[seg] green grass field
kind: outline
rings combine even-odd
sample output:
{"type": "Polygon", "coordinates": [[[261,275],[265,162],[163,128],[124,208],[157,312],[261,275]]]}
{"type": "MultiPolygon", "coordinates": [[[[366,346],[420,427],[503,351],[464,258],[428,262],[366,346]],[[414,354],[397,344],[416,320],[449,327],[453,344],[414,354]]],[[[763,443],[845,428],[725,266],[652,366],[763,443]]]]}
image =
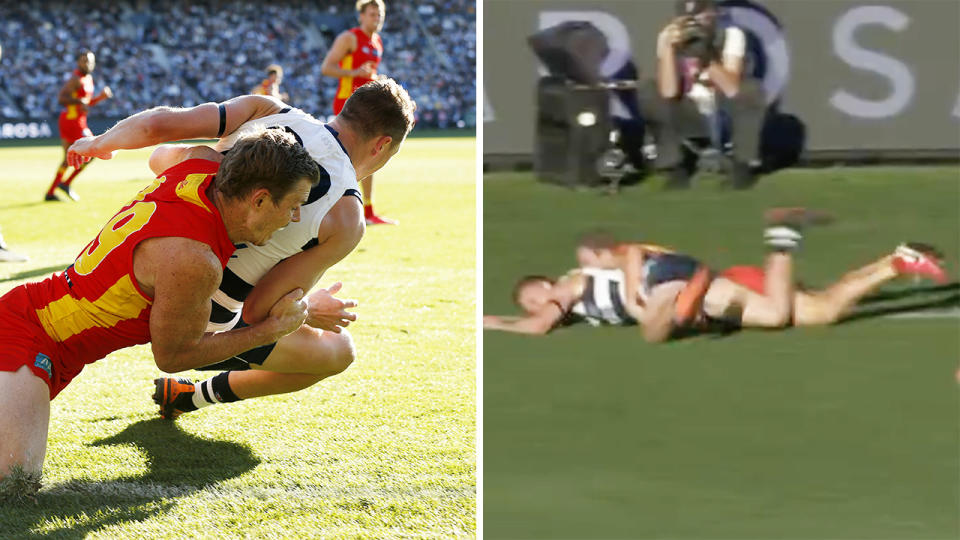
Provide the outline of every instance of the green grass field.
{"type": "MultiPolygon", "coordinates": [[[[486,331],[483,336],[483,531],[486,538],[803,539],[955,539],[960,537],[960,415],[955,372],[960,361],[960,320],[955,293],[915,295],[894,302],[893,308],[919,301],[945,300],[939,311],[925,318],[869,317],[831,327],[770,332],[746,331],[724,337],[704,336],[661,345],[646,345],[635,328],[570,327],[541,338],[486,331]]],[[[887,253],[902,240],[925,240],[943,248],[955,276],[960,254],[960,169],[944,168],[863,168],[784,171],[762,180],[757,189],[742,193],[719,190],[710,176],[689,192],[662,192],[658,178],[612,197],[537,183],[528,173],[490,174],[484,177],[483,312],[513,314],[509,291],[518,276],[534,273],[558,275],[575,266],[574,249],[577,238],[586,231],[604,229],[623,239],[654,241],[696,255],[714,267],[762,263],[762,210],[773,205],[803,205],[829,210],[839,217],[832,226],[810,230],[798,259],[797,275],[811,286],[825,285],[847,270],[887,253]]],[[[925,285],[903,280],[891,290],[908,290],[925,285]]]]}
{"type": "MultiPolygon", "coordinates": [[[[377,210],[402,222],[399,227],[370,228],[356,251],[326,275],[321,284],[344,281],[343,296],[359,300],[358,321],[351,326],[360,359],[346,372],[298,393],[211,407],[181,417],[175,424],[158,420],[151,398],[153,378],[159,374],[147,346],[124,349],[90,366],[53,402],[43,488],[35,503],[0,506],[0,538],[413,538],[474,537],[476,529],[475,262],[475,140],[461,139],[412,139],[376,179],[377,210]]],[[[60,156],[59,147],[0,148],[0,226],[9,246],[32,257],[28,264],[0,264],[0,292],[66,267],[109,218],[150,180],[146,151],[124,152],[110,162],[94,162],[73,185],[83,199],[78,203],[40,203],[60,156]]],[[[187,373],[197,379],[210,374],[187,373]]]]}

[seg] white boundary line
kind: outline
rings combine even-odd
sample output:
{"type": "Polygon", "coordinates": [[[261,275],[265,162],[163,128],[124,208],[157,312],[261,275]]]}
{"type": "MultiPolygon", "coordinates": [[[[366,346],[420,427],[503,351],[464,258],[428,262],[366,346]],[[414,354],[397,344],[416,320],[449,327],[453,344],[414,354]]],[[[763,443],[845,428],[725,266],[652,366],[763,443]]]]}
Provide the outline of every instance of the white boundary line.
{"type": "Polygon", "coordinates": [[[960,318],[960,306],[946,309],[929,310],[908,312],[885,315],[884,318],[895,319],[956,319],[960,318]]]}

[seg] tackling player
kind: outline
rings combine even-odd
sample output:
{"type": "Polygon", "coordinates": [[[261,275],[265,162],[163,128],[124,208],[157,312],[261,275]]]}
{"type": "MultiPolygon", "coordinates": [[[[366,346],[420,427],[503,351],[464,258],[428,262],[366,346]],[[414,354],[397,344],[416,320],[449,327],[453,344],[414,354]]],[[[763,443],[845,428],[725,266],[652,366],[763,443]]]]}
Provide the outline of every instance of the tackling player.
{"type": "MultiPolygon", "coordinates": [[[[155,108],[127,118],[100,136],[79,140],[70,150],[70,161],[79,161],[83,156],[109,159],[115,150],[140,148],[172,140],[222,137],[216,148],[228,150],[240,134],[257,127],[273,128],[293,134],[321,167],[321,181],[302,208],[300,221],[277,232],[266,246],[243,246],[231,258],[215,298],[208,331],[219,331],[260,321],[275,299],[296,286],[308,292],[328,268],[350,253],[361,239],[365,228],[356,178],[378,171],[398,150],[413,124],[414,103],[400,86],[392,79],[380,79],[360,88],[347,101],[341,113],[328,124],[266,96],[241,96],[220,104],[209,103],[188,109],[155,108]]],[[[281,340],[206,369],[228,370],[203,382],[165,378],[158,379],[155,399],[161,407],[161,413],[166,419],[211,404],[299,390],[346,369],[356,357],[349,333],[340,329],[356,318],[344,310],[355,305],[332,298],[339,285],[310,294],[308,324],[281,340]]],[[[191,147],[182,145],[163,145],[150,158],[151,168],[161,168],[191,147]]]]}
{"type": "Polygon", "coordinates": [[[931,247],[916,243],[900,245],[890,254],[845,275],[838,281],[822,290],[810,291],[797,288],[792,273],[792,251],[799,245],[801,224],[810,223],[812,214],[802,209],[783,209],[770,213],[777,223],[766,230],[765,239],[771,250],[764,268],[740,266],[730,268],[712,277],[693,258],[662,251],[651,251],[650,246],[639,244],[618,245],[612,249],[579,247],[578,259],[584,267],[556,280],[541,276],[529,276],[520,280],[514,291],[514,300],[526,314],[519,317],[485,316],[484,328],[531,334],[544,334],[559,325],[584,320],[593,324],[641,324],[645,339],[654,342],[666,341],[679,329],[692,326],[693,330],[706,330],[715,325],[767,328],[834,324],[848,314],[858,301],[888,281],[904,275],[924,276],[941,282],[947,279],[939,261],[940,255],[931,247]]]}
{"type": "Polygon", "coordinates": [[[93,135],[87,125],[87,112],[89,108],[113,96],[110,86],[105,86],[98,96],[93,96],[94,88],[92,73],[95,67],[95,56],[90,50],[82,50],[77,59],[77,67],[62,87],[58,96],[59,103],[65,107],[59,116],[58,125],[64,154],[53,181],[45,195],[45,201],[59,201],[54,192],[58,188],[73,200],[79,200],[77,195],[70,186],[78,174],[87,166],[88,162],[76,167],[67,180],[62,179],[68,167],[66,152],[69,146],[81,137],[93,135]]]}
{"type": "MultiPolygon", "coordinates": [[[[378,79],[377,69],[383,56],[383,46],[379,32],[382,28],[385,12],[384,0],[358,0],[356,4],[359,26],[343,32],[336,38],[324,59],[321,68],[323,75],[340,79],[333,106],[333,113],[339,115],[347,99],[356,89],[369,82],[378,79]]],[[[373,175],[360,177],[365,202],[364,213],[367,224],[396,224],[396,221],[376,215],[373,205],[373,175]]]]}
{"type": "Polygon", "coordinates": [[[300,218],[300,206],[320,179],[319,168],[292,136],[276,131],[264,131],[238,142],[232,153],[225,157],[208,147],[197,147],[182,153],[182,161],[172,166],[122,208],[80,253],[73,264],[43,281],[18,286],[0,298],[0,466],[0,479],[19,468],[37,483],[45,454],[51,401],[86,366],[121,348],[150,342],[157,367],[172,373],[197,368],[272,342],[298,328],[307,316],[301,288],[287,292],[260,321],[235,331],[212,334],[205,333],[212,297],[237,243],[265,245],[275,231],[300,218]]]}

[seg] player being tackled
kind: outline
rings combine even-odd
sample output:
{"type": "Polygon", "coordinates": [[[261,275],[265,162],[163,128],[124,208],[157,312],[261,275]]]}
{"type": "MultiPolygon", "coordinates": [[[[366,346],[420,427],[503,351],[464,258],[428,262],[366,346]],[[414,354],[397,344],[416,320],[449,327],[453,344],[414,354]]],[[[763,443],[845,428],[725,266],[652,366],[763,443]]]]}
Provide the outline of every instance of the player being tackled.
{"type": "Polygon", "coordinates": [[[927,278],[942,283],[947,281],[940,252],[926,244],[912,242],[899,245],[891,253],[846,274],[828,287],[818,290],[807,290],[797,285],[793,275],[793,253],[801,244],[804,228],[830,222],[830,214],[801,208],[776,208],[767,212],[764,242],[769,251],[763,267],[736,266],[714,273],[691,257],[646,244],[583,243],[578,248],[579,268],[556,280],[542,276],[529,276],[518,283],[514,291],[514,300],[525,313],[518,317],[484,316],[484,328],[531,334],[545,334],[558,326],[583,321],[595,324],[639,324],[647,341],[661,342],[685,333],[735,327],[772,329],[793,326],[811,326],[832,324],[848,316],[860,300],[894,278],[910,275],[927,278]]]}

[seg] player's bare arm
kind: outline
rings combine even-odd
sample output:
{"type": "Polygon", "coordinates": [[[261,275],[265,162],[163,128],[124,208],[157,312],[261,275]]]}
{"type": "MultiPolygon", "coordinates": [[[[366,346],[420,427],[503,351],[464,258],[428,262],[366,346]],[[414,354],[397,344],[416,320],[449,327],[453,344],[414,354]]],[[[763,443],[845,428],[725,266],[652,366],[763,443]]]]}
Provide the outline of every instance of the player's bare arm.
{"type": "MultiPolygon", "coordinates": [[[[365,232],[365,222],[361,205],[355,197],[345,196],[334,205],[322,221],[318,231],[318,245],[288,258],[276,265],[261,278],[244,302],[243,315],[244,321],[250,324],[260,321],[266,316],[274,302],[292,289],[297,288],[308,291],[317,283],[326,270],[341,260],[353,250],[359,242],[365,232]]],[[[323,310],[317,308],[311,315],[311,326],[337,331],[319,325],[323,310]]]]}
{"type": "Polygon", "coordinates": [[[560,307],[551,303],[546,305],[535,313],[520,317],[488,315],[483,317],[483,327],[487,329],[505,331],[515,333],[534,335],[543,335],[548,333],[559,324],[567,312],[560,307]]]}
{"type": "Polygon", "coordinates": [[[99,94],[91,99],[89,105],[93,106],[105,100],[113,97],[113,93],[111,88],[109,86],[105,86],[99,94]]]}
{"type": "Polygon", "coordinates": [[[186,109],[159,107],[138,113],[123,120],[101,135],[79,139],[68,150],[68,164],[77,167],[91,158],[110,159],[117,150],[142,148],[166,142],[190,139],[213,139],[232,133],[240,126],[247,121],[277,113],[286,106],[283,102],[271,96],[247,95],[237,97],[222,103],[225,111],[224,125],[221,133],[219,104],[210,102],[186,109]]]}
{"type": "Polygon", "coordinates": [[[172,373],[204,366],[226,359],[253,348],[274,342],[301,326],[306,316],[306,306],[301,300],[304,291],[298,289],[284,296],[261,322],[241,329],[215,334],[204,334],[211,308],[210,299],[220,282],[222,275],[220,262],[207,245],[191,239],[176,237],[163,237],[146,240],[138,246],[134,254],[134,274],[143,291],[154,298],[150,316],[151,345],[156,363],[160,369],[172,373]]]}
{"type": "Polygon", "coordinates": [[[646,341],[655,343],[668,340],[674,328],[673,311],[674,300],[683,286],[683,282],[672,282],[655,287],[646,303],[642,303],[639,289],[641,282],[641,275],[644,253],[644,248],[637,244],[631,244],[624,247],[620,258],[624,274],[625,300],[624,308],[640,325],[642,335],[646,341]]]}
{"type": "Polygon", "coordinates": [[[578,297],[582,294],[583,284],[582,276],[576,271],[561,278],[552,288],[549,299],[535,311],[519,317],[489,315],[483,317],[483,325],[484,329],[498,330],[516,333],[534,335],[543,335],[553,331],[569,312],[578,297]]]}
{"type": "Polygon", "coordinates": [[[355,35],[349,31],[345,31],[338,35],[324,59],[321,67],[321,71],[323,75],[337,78],[359,76],[364,77],[371,77],[375,71],[370,63],[366,63],[352,70],[347,70],[340,67],[339,64],[347,54],[349,54],[355,50],[357,45],[357,39],[355,35]]]}

